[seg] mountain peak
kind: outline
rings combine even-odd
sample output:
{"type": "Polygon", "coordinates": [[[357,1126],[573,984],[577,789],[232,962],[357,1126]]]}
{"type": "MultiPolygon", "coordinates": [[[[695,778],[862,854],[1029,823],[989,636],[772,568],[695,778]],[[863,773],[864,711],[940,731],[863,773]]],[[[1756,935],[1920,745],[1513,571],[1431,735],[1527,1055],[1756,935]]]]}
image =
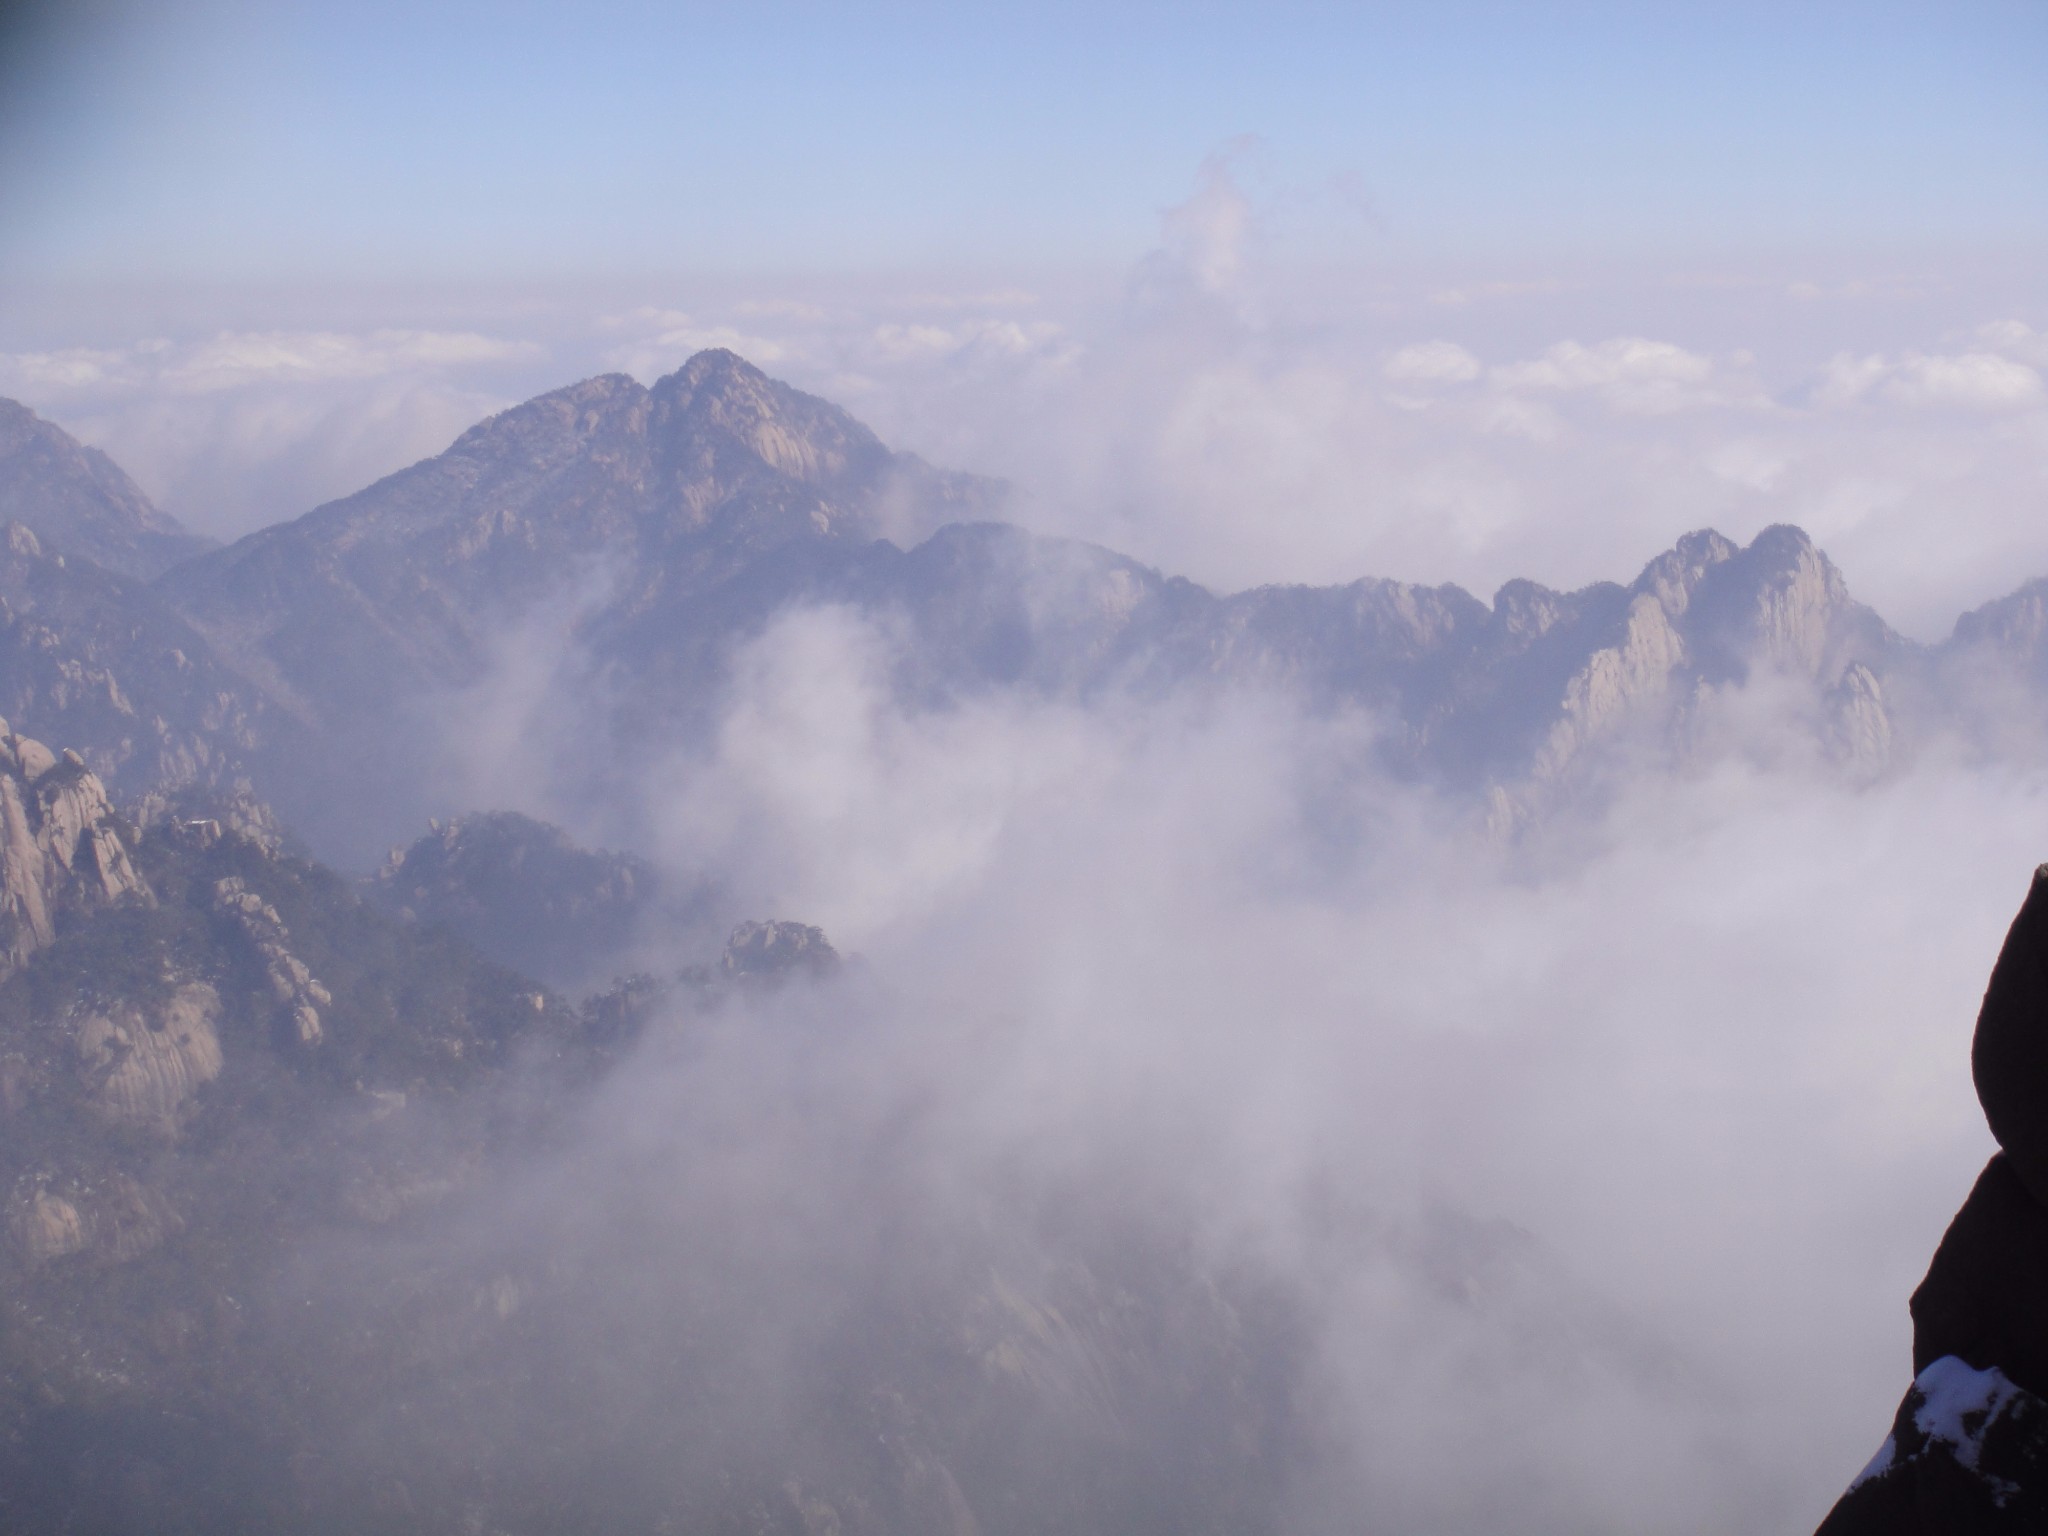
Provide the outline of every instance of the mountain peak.
{"type": "Polygon", "coordinates": [[[0,521],[17,522],[32,530],[44,543],[126,575],[149,578],[208,546],[151,503],[139,487],[106,455],[84,445],[19,402],[0,397],[0,521]]]}
{"type": "Polygon", "coordinates": [[[682,367],[655,383],[650,431],[660,455],[674,471],[693,477],[710,471],[726,478],[754,464],[814,487],[834,487],[853,480],[871,480],[885,471],[893,456],[872,432],[837,406],[777,381],[731,351],[712,349],[696,353],[682,367]]]}
{"type": "Polygon", "coordinates": [[[725,348],[707,348],[694,354],[668,378],[693,386],[730,381],[764,384],[771,382],[764,372],[737,353],[725,348]]]}

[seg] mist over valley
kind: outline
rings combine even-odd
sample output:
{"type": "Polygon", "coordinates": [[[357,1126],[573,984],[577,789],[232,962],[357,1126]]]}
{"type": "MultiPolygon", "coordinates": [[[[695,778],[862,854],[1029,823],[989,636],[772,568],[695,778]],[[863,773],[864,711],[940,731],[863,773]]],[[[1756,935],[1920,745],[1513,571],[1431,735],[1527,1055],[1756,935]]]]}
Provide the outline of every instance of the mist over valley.
{"type": "Polygon", "coordinates": [[[0,674],[24,844],[9,844],[7,1377],[12,1517],[28,1528],[1009,1530],[1369,1528],[1727,1530],[1811,1524],[1848,1479],[1897,1389],[1903,1294],[1976,1158],[1959,1042],[2041,800],[2042,607],[2033,583],[1973,608],[1938,645],[1901,637],[1798,528],[1688,533],[1640,572],[1568,593],[1514,580],[1491,598],[1385,579],[1221,593],[1099,547],[1003,522],[1012,490],[892,451],[847,413],[713,349],[649,386],[611,374],[479,422],[444,453],[290,522],[140,568],[134,550],[185,537],[114,466],[16,408],[0,674]]]}

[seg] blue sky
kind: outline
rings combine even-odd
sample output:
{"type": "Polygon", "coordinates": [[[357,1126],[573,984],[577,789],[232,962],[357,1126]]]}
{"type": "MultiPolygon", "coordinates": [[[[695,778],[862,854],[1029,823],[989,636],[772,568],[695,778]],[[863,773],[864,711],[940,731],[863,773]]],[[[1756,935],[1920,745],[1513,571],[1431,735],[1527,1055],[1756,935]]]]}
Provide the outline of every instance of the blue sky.
{"type": "Polygon", "coordinates": [[[1276,238],[1305,253],[1487,261],[1529,252],[1583,256],[2038,245],[2048,229],[2048,6],[2028,3],[1867,4],[999,5],[307,4],[171,3],[147,7],[102,0],[60,26],[13,30],[0,163],[0,275],[283,279],[735,270],[826,271],[1123,263],[1153,240],[1159,209],[1183,196],[1195,165],[1220,145],[1254,135],[1276,238]]]}

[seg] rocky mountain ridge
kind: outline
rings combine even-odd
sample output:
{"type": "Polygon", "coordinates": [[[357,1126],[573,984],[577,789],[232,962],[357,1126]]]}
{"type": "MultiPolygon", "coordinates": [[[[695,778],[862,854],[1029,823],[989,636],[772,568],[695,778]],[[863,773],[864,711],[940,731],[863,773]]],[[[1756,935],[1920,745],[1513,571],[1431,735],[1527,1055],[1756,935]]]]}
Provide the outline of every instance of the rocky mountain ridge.
{"type": "Polygon", "coordinates": [[[190,534],[173,518],[156,508],[128,475],[103,453],[83,445],[18,402],[0,399],[0,524],[19,522],[63,553],[78,555],[119,574],[146,580],[209,548],[212,542],[190,534]]]}
{"type": "Polygon", "coordinates": [[[1743,547],[1709,530],[1686,535],[1632,578],[1562,593],[1518,579],[1483,601],[1459,588],[1369,578],[1334,587],[1276,585],[1223,595],[1105,549],[986,520],[1002,489],[892,452],[845,412],[713,350],[649,387],[609,374],[538,397],[475,426],[446,451],[349,497],[177,565],[145,589],[50,550],[24,524],[0,565],[0,707],[29,728],[69,741],[123,793],[246,783],[331,857],[368,865],[404,829],[474,809],[445,797],[459,717],[516,694],[524,753],[584,778],[600,763],[619,775],[712,729],[728,695],[734,653],[794,606],[838,603],[873,618],[893,637],[894,683],[907,708],[937,709],[992,691],[1136,703],[1191,689],[1278,689],[1312,709],[1368,712],[1392,768],[1475,796],[1510,831],[1595,782],[1614,753],[1680,761],[1721,750],[1723,699],[1768,680],[1793,733],[1849,777],[1866,780],[1945,732],[2005,750],[2048,727],[2048,612],[2038,582],[1967,615],[1938,647],[1907,642],[1851,596],[1839,572],[1799,529],[1776,526],[1743,547]],[[913,504],[939,531],[906,549],[882,536],[894,508],[913,504]]]}

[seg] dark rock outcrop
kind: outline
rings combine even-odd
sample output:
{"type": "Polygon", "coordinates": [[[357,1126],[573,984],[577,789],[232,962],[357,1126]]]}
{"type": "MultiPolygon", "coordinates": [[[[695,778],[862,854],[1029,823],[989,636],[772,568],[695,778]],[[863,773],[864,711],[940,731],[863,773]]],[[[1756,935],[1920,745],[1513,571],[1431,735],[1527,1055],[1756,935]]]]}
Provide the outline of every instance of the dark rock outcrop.
{"type": "Polygon", "coordinates": [[[1999,1536],[2048,1530],[2048,1493],[2041,1476],[2048,1468],[2048,1401],[2019,1387],[1997,1369],[1974,1370],[1955,1356],[1942,1356],[1920,1372],[1898,1411],[1890,1436],[1823,1525],[1818,1536],[1999,1536]]]}
{"type": "Polygon", "coordinates": [[[786,920],[744,921],[734,929],[724,949],[720,970],[729,978],[758,981],[777,981],[799,976],[821,977],[834,972],[841,959],[820,928],[786,920]]]}
{"type": "Polygon", "coordinates": [[[1972,1075],[1993,1134],[2011,1160],[2013,1171],[2037,1202],[2048,1202],[2048,867],[2038,870],[2028,896],[2014,922],[1994,968],[1979,1019],[1972,1052],[1972,1075]]]}
{"type": "Polygon", "coordinates": [[[2032,1196],[2017,1175],[2009,1154],[2001,1152],[1991,1160],[1944,1236],[1926,1276],[1911,1299],[1916,1374],[1948,1355],[1979,1369],[1996,1368],[2024,1389],[2048,1398],[2048,1209],[2032,1196]]]}
{"type": "Polygon", "coordinates": [[[2000,1151],[1993,1156],[1944,1236],[1925,1278],[1911,1299],[1916,1379],[1897,1415],[1892,1435],[1821,1527],[1822,1536],[1917,1536],[1950,1533],[2037,1532],[2048,1528],[2048,1199],[2048,958],[2048,866],[2041,867],[1995,964],[1977,1024],[1971,1061],[1977,1090],[2000,1151]]]}
{"type": "Polygon", "coordinates": [[[392,853],[366,887],[373,901],[410,921],[446,925],[490,957],[559,986],[574,987],[615,972],[657,899],[658,883],[654,867],[631,855],[579,847],[559,828],[516,813],[494,811],[434,825],[427,835],[392,853]]]}

